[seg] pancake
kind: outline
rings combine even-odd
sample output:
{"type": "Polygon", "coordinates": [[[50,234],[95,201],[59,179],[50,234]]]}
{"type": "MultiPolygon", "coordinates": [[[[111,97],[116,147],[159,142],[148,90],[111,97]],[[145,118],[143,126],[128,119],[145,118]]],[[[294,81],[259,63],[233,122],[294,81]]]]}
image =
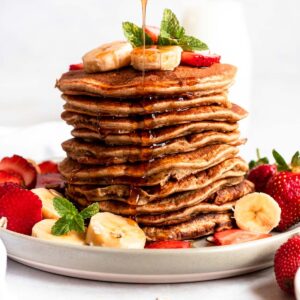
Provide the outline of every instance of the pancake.
{"type": "Polygon", "coordinates": [[[194,239],[212,234],[217,231],[220,231],[232,228],[232,213],[212,213],[210,214],[206,214],[200,215],[189,221],[176,225],[158,227],[148,226],[142,228],[145,233],[148,241],[179,240],[183,240],[194,239]]]}
{"type": "Polygon", "coordinates": [[[62,147],[69,157],[78,162],[84,164],[92,164],[96,165],[101,164],[109,165],[114,164],[120,164],[130,162],[146,161],[172,154],[183,153],[193,151],[205,146],[224,143],[235,146],[239,146],[245,142],[245,140],[239,140],[239,132],[237,131],[226,133],[209,131],[202,133],[196,134],[172,140],[171,141],[161,145],[156,145],[149,147],[140,147],[123,145],[115,146],[109,146],[102,143],[88,142],[78,139],[71,139],[62,143],[62,147]]]}
{"type": "Polygon", "coordinates": [[[99,184],[98,180],[102,178],[117,177],[147,178],[168,171],[172,176],[173,170],[175,175],[177,170],[191,170],[195,173],[213,166],[231,157],[234,157],[238,152],[237,147],[224,144],[215,145],[207,146],[191,152],[167,156],[162,158],[146,162],[131,164],[123,164],[107,166],[93,166],[82,165],[71,159],[67,158],[59,164],[59,169],[61,173],[68,181],[72,183],[76,182],[81,184],[83,182],[95,182],[99,184]]]}
{"type": "MultiPolygon", "coordinates": [[[[151,202],[144,205],[138,206],[128,205],[128,204],[117,201],[110,200],[98,202],[100,210],[102,211],[114,213],[120,215],[125,215],[134,216],[146,214],[159,214],[177,211],[181,209],[193,206],[206,201],[211,197],[219,190],[226,187],[236,185],[242,182],[245,179],[242,177],[234,177],[232,178],[227,178],[216,181],[204,187],[204,188],[191,191],[174,194],[168,197],[151,202]]],[[[76,196],[70,195],[67,189],[67,195],[76,203],[82,206],[88,206],[91,202],[87,201],[83,198],[76,196]]]]}
{"type": "Polygon", "coordinates": [[[95,95],[106,97],[130,97],[156,95],[170,95],[201,91],[205,92],[223,88],[225,91],[232,84],[236,71],[234,66],[227,64],[214,64],[208,68],[197,68],[186,66],[179,66],[173,71],[146,71],[144,79],[141,72],[129,67],[118,70],[92,74],[87,74],[82,70],[74,71],[70,71],[66,73],[57,81],[56,85],[62,92],[66,94],[70,93],[78,95],[88,93],[95,95]]]}
{"type": "Polygon", "coordinates": [[[246,117],[247,116],[247,112],[237,105],[233,104],[231,109],[225,108],[218,106],[206,106],[187,109],[173,112],[169,112],[157,114],[153,114],[139,117],[104,117],[100,116],[96,117],[72,112],[68,111],[64,111],[61,116],[69,125],[76,126],[76,124],[91,124],[100,130],[108,130],[116,132],[120,130],[127,132],[130,132],[138,130],[153,129],[169,126],[193,122],[210,121],[226,121],[230,123],[234,123],[246,117]]]}
{"type": "Polygon", "coordinates": [[[192,122],[185,124],[172,126],[154,130],[149,130],[127,133],[122,131],[114,132],[103,130],[91,124],[74,124],[75,129],[70,133],[75,137],[93,141],[98,140],[110,145],[138,145],[145,146],[158,145],[179,137],[185,136],[191,134],[199,133],[207,131],[228,132],[237,130],[238,126],[238,123],[214,122],[192,122]]]}
{"type": "MultiPolygon", "coordinates": [[[[143,205],[155,200],[164,198],[172,194],[182,192],[199,189],[203,188],[217,180],[226,178],[241,177],[247,172],[248,168],[247,163],[239,158],[233,158],[224,161],[217,165],[204,171],[185,177],[179,181],[168,181],[162,186],[155,186],[151,188],[126,185],[93,186],[77,185],[68,184],[67,188],[69,195],[75,197],[77,196],[91,202],[110,200],[118,200],[133,205],[143,205]]],[[[226,195],[221,193],[218,197],[218,201],[229,202],[224,200],[230,197],[230,193],[226,195]]],[[[243,188],[243,187],[232,191],[232,193],[239,195],[243,188]]]]}
{"type": "Polygon", "coordinates": [[[113,98],[109,98],[85,96],[67,95],[63,94],[62,97],[66,102],[64,109],[71,112],[80,113],[92,116],[103,116],[107,115],[118,116],[141,115],[179,110],[194,107],[213,105],[221,106],[226,108],[230,108],[231,104],[227,97],[227,92],[221,92],[223,93],[207,95],[201,97],[194,95],[179,96],[175,98],[170,98],[166,99],[160,98],[150,97],[150,99],[133,99],[129,100],[125,99],[120,100],[113,98]]]}

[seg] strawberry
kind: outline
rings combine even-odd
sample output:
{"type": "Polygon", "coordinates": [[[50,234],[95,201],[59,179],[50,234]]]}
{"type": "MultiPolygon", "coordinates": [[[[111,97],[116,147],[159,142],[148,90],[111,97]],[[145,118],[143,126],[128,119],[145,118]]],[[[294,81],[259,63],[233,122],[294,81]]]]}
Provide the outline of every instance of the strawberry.
{"type": "Polygon", "coordinates": [[[41,174],[54,173],[59,173],[58,169],[58,165],[57,164],[53,162],[48,160],[49,161],[45,161],[39,164],[38,167],[40,168],[40,172],[41,174]]]}
{"type": "Polygon", "coordinates": [[[83,63],[79,63],[77,64],[71,64],[69,67],[69,71],[80,70],[81,70],[85,67],[83,67],[83,63]]]}
{"type": "Polygon", "coordinates": [[[35,185],[37,176],[37,172],[33,165],[27,161],[27,160],[22,157],[17,155],[13,155],[12,157],[7,157],[3,158],[0,162],[0,170],[3,170],[7,172],[11,172],[20,175],[23,179],[24,183],[27,188],[33,188],[35,185]]]}
{"type": "Polygon", "coordinates": [[[187,248],[191,248],[191,242],[187,241],[169,240],[165,241],[161,241],[151,242],[146,244],[145,248],[152,249],[170,249],[187,248]]]}
{"type": "Polygon", "coordinates": [[[1,192],[0,203],[0,217],[7,217],[7,229],[20,233],[24,234],[31,235],[32,227],[38,222],[42,220],[42,203],[38,196],[31,192],[15,185],[10,184],[8,185],[4,185],[0,187],[1,192]]]}
{"type": "Polygon", "coordinates": [[[255,240],[266,238],[272,236],[269,234],[256,233],[252,232],[238,229],[228,229],[230,230],[219,231],[221,232],[216,232],[213,237],[213,242],[217,245],[226,245],[237,244],[255,240]]]}
{"type": "Polygon", "coordinates": [[[286,242],[276,251],[274,261],[274,269],[277,282],[281,289],[293,295],[294,291],[294,278],[297,271],[300,266],[300,236],[297,235],[291,238],[286,242]]]}
{"type": "Polygon", "coordinates": [[[247,178],[250,181],[254,183],[255,187],[255,191],[260,192],[265,192],[265,189],[267,184],[269,180],[277,171],[277,165],[263,164],[259,165],[251,170],[250,171],[247,178]]]}
{"type": "Polygon", "coordinates": [[[2,183],[11,182],[20,185],[20,186],[23,185],[23,180],[21,176],[15,173],[5,171],[1,170],[0,171],[0,184],[2,183]]]}
{"type": "Polygon", "coordinates": [[[221,58],[221,56],[220,55],[212,54],[204,54],[193,52],[183,51],[181,57],[181,63],[197,67],[208,67],[215,63],[219,63],[221,58]]]}
{"type": "Polygon", "coordinates": [[[266,187],[266,193],[273,197],[278,203],[281,209],[281,220],[277,228],[279,231],[283,231],[300,221],[300,173],[295,173],[288,171],[282,171],[274,175],[269,181],[266,187]]]}
{"type": "Polygon", "coordinates": [[[145,33],[150,37],[154,44],[157,44],[159,35],[160,33],[160,28],[159,28],[155,26],[146,26],[145,29],[145,33]]]}

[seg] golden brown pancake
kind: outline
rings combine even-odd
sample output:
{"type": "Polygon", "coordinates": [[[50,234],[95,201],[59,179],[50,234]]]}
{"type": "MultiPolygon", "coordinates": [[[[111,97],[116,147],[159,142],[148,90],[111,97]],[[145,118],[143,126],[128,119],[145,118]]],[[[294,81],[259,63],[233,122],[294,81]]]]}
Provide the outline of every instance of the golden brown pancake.
{"type": "Polygon", "coordinates": [[[200,215],[189,221],[176,225],[167,226],[159,227],[153,227],[149,226],[143,227],[147,240],[151,241],[172,240],[183,240],[194,239],[205,236],[209,235],[217,231],[220,231],[232,228],[232,213],[213,213],[211,214],[206,214],[200,215]]]}
{"type": "MultiPolygon", "coordinates": [[[[145,187],[133,187],[129,185],[110,185],[106,186],[92,185],[76,185],[68,184],[67,189],[69,194],[75,197],[83,198],[90,202],[93,202],[109,200],[118,200],[133,205],[143,205],[155,200],[164,198],[172,194],[199,189],[203,188],[217,180],[228,178],[239,177],[244,176],[248,169],[248,165],[241,158],[233,158],[224,161],[217,165],[201,172],[187,176],[178,181],[169,180],[162,186],[160,185],[149,188],[145,187]]],[[[223,198],[223,203],[228,202],[231,194],[236,194],[240,196],[241,192],[244,191],[244,187],[240,187],[226,194],[225,192],[218,194],[218,202],[223,198]]]]}
{"type": "Polygon", "coordinates": [[[172,140],[170,142],[160,145],[155,145],[148,147],[138,147],[130,145],[109,146],[102,143],[89,142],[79,139],[71,139],[62,143],[62,147],[69,157],[78,162],[84,164],[92,164],[96,165],[101,164],[107,165],[116,164],[120,164],[130,162],[146,161],[172,154],[183,153],[193,151],[205,146],[224,143],[235,146],[238,146],[246,142],[243,140],[239,140],[239,132],[235,131],[230,133],[209,131],[202,133],[196,134],[172,140]]]}
{"type": "Polygon", "coordinates": [[[102,116],[109,115],[117,117],[133,115],[133,116],[173,111],[196,107],[214,105],[230,108],[231,104],[227,97],[226,91],[221,93],[202,96],[202,97],[194,95],[178,96],[179,97],[164,99],[165,98],[150,97],[150,99],[122,99],[97,97],[69,95],[63,94],[62,97],[66,102],[64,109],[68,111],[94,116],[102,116]]]}
{"type": "Polygon", "coordinates": [[[130,67],[119,70],[92,74],[87,74],[82,70],[66,72],[57,82],[56,85],[64,94],[75,93],[78,95],[87,93],[107,97],[131,97],[156,94],[157,95],[168,95],[181,94],[189,92],[203,91],[207,92],[222,88],[227,89],[232,84],[236,71],[234,66],[226,64],[215,64],[208,68],[197,68],[186,66],[179,66],[173,71],[147,71],[143,80],[142,72],[137,71],[130,67]]]}

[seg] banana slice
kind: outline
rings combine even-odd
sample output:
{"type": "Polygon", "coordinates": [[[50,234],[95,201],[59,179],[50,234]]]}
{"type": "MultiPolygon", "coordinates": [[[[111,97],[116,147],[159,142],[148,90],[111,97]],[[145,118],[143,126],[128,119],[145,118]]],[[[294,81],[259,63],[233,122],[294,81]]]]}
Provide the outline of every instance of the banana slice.
{"type": "Polygon", "coordinates": [[[51,234],[51,230],[54,225],[56,221],[57,220],[49,219],[45,219],[35,224],[32,230],[32,236],[35,237],[45,240],[54,241],[69,244],[81,245],[85,245],[85,237],[83,233],[79,233],[74,231],[71,231],[65,235],[57,236],[51,234]]]}
{"type": "Polygon", "coordinates": [[[140,70],[173,70],[180,64],[182,48],[178,46],[162,46],[160,47],[150,47],[146,48],[140,47],[134,49],[131,53],[131,64],[135,69],[140,70]]]}
{"type": "Polygon", "coordinates": [[[109,43],[105,44],[97,48],[92,50],[84,55],[82,59],[83,59],[84,70],[88,73],[92,73],[101,72],[118,69],[122,67],[130,65],[131,58],[130,57],[133,48],[129,42],[123,41],[116,41],[109,43]]]}
{"type": "Polygon", "coordinates": [[[252,193],[245,196],[238,200],[235,206],[234,216],[237,224],[240,229],[246,230],[258,233],[268,233],[279,224],[280,220],[281,213],[281,209],[276,201],[270,196],[266,194],[262,193],[252,193]]]}
{"type": "Polygon", "coordinates": [[[105,247],[122,248],[143,249],[145,245],[146,239],[145,233],[141,229],[136,222],[128,218],[126,218],[106,212],[98,213],[91,218],[87,231],[86,239],[86,243],[90,245],[101,246],[105,247]]]}
{"type": "Polygon", "coordinates": [[[30,190],[34,193],[39,197],[42,202],[42,215],[44,219],[58,219],[61,217],[60,216],[55,209],[53,205],[53,199],[56,197],[63,197],[61,194],[56,191],[52,189],[40,188],[30,190]]]}

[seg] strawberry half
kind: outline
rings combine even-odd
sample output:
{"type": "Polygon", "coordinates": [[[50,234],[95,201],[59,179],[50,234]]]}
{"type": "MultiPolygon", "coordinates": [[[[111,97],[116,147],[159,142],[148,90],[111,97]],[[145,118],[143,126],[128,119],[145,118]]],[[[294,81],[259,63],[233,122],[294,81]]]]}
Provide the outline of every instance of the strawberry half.
{"type": "Polygon", "coordinates": [[[31,235],[32,227],[38,222],[42,220],[42,203],[38,196],[31,192],[15,185],[9,184],[11,185],[1,186],[0,191],[1,189],[0,206],[0,217],[7,217],[7,229],[20,233],[24,234],[31,235]]]}
{"type": "Polygon", "coordinates": [[[274,269],[277,282],[281,289],[293,295],[294,291],[294,278],[297,271],[300,266],[300,236],[297,235],[291,238],[279,248],[275,254],[274,263],[274,269]]]}
{"type": "Polygon", "coordinates": [[[213,242],[217,245],[229,245],[242,243],[255,240],[266,238],[271,236],[271,234],[266,234],[256,233],[248,231],[237,229],[228,229],[230,230],[219,231],[221,232],[216,232],[213,237],[213,242]]]}
{"type": "Polygon", "coordinates": [[[145,33],[150,37],[154,44],[157,44],[159,35],[160,33],[160,28],[159,28],[155,26],[146,26],[145,29],[145,33]]]}
{"type": "Polygon", "coordinates": [[[293,225],[300,221],[300,173],[295,173],[288,171],[283,171],[274,175],[268,182],[266,189],[266,193],[273,197],[278,203],[281,209],[281,220],[277,228],[280,231],[284,231],[293,225]]]}
{"type": "Polygon", "coordinates": [[[193,52],[183,51],[181,57],[181,63],[197,67],[208,67],[215,63],[219,63],[221,58],[221,56],[220,55],[212,54],[204,54],[193,52]]]}
{"type": "Polygon", "coordinates": [[[45,161],[39,164],[38,165],[39,169],[40,167],[40,173],[42,174],[55,173],[59,173],[58,169],[58,165],[57,164],[53,162],[48,160],[49,161],[45,161]]]}
{"type": "Polygon", "coordinates": [[[22,184],[23,186],[23,178],[19,175],[15,173],[5,171],[1,170],[0,171],[0,184],[9,182],[17,184],[21,186],[22,184]]]}
{"type": "Polygon", "coordinates": [[[37,172],[33,165],[28,162],[27,160],[22,157],[18,155],[15,155],[11,157],[6,157],[1,160],[0,163],[0,170],[20,175],[23,179],[24,183],[27,188],[34,188],[36,183],[37,176],[37,172]]]}
{"type": "Polygon", "coordinates": [[[191,242],[189,241],[167,240],[169,241],[163,241],[151,242],[146,244],[145,248],[152,249],[172,249],[187,248],[191,248],[191,242]]]}
{"type": "Polygon", "coordinates": [[[80,63],[76,64],[71,64],[69,67],[69,71],[80,70],[82,70],[84,68],[83,63],[80,63]]]}

